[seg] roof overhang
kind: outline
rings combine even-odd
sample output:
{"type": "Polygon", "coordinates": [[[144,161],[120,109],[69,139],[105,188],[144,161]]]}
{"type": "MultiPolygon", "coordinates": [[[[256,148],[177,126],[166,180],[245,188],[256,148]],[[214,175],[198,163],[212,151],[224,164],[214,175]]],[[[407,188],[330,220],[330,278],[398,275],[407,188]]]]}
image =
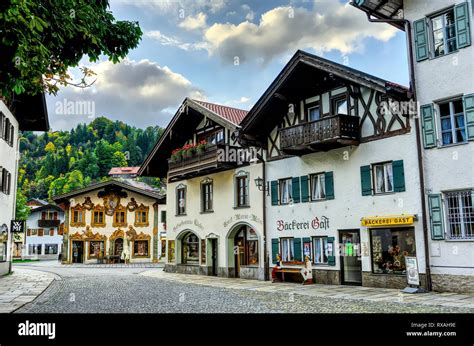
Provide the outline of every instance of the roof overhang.
{"type": "Polygon", "coordinates": [[[34,208],[31,209],[31,212],[36,212],[46,210],[55,210],[59,212],[64,212],[64,210],[58,206],[53,204],[48,204],[46,205],[45,205],[34,208]]]}
{"type": "Polygon", "coordinates": [[[243,136],[243,140],[255,140],[255,142],[263,143],[264,138],[282,119],[283,114],[287,114],[290,103],[298,105],[299,101],[328,91],[336,88],[350,85],[367,87],[388,95],[396,99],[408,99],[408,91],[406,87],[399,85],[351,68],[302,51],[298,50],[250,111],[241,124],[243,136]]]}
{"type": "Polygon", "coordinates": [[[12,112],[19,123],[19,129],[22,131],[49,131],[49,122],[45,94],[30,95],[22,94],[23,95],[18,95],[13,98],[12,107],[12,112]]]}
{"type": "Polygon", "coordinates": [[[194,132],[196,128],[201,122],[206,117],[218,124],[233,131],[237,130],[239,126],[218,115],[191,99],[186,98],[178,109],[160,138],[144,161],[138,173],[139,176],[145,176],[166,177],[168,170],[168,160],[171,156],[171,152],[185,143],[194,132]]]}
{"type": "Polygon", "coordinates": [[[405,30],[404,23],[401,21],[397,21],[403,19],[403,10],[404,0],[351,0],[350,3],[353,6],[378,19],[387,20],[398,20],[386,23],[392,25],[401,30],[405,30]]]}

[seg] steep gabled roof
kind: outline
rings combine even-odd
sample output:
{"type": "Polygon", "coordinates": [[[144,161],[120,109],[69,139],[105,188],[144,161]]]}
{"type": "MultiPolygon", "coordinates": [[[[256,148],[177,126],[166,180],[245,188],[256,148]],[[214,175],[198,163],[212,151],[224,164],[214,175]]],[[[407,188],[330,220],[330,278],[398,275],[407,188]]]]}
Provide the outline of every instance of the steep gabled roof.
{"type": "Polygon", "coordinates": [[[363,11],[369,15],[379,19],[387,20],[400,19],[400,21],[393,21],[386,23],[394,26],[399,29],[405,30],[404,25],[402,17],[398,17],[400,10],[403,10],[404,0],[351,0],[350,4],[355,7],[363,11]]]}
{"type": "Polygon", "coordinates": [[[160,138],[142,164],[138,174],[143,175],[151,174],[149,171],[151,162],[155,160],[153,171],[155,176],[163,175],[167,170],[167,160],[172,150],[177,148],[173,146],[178,142],[185,139],[187,134],[192,134],[201,121],[204,116],[218,124],[233,131],[237,130],[240,124],[247,114],[247,111],[240,109],[188,98],[186,98],[181,105],[171,120],[160,138]]]}
{"type": "Polygon", "coordinates": [[[111,175],[124,175],[137,174],[140,167],[112,167],[109,172],[108,174],[111,175]]]}

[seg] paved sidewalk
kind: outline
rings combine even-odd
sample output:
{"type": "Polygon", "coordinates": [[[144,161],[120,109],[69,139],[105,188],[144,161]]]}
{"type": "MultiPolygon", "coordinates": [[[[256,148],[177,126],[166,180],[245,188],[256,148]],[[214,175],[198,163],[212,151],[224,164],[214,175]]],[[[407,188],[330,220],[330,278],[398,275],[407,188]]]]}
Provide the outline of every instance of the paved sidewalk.
{"type": "Polygon", "coordinates": [[[54,279],[60,279],[57,275],[50,273],[15,267],[12,274],[0,277],[0,313],[11,313],[24,305],[32,301],[42,293],[51,283],[54,279]]]}
{"type": "Polygon", "coordinates": [[[140,273],[140,275],[178,282],[192,284],[209,286],[223,288],[291,294],[319,297],[327,297],[354,300],[359,300],[377,302],[387,302],[408,304],[412,303],[425,305],[466,308],[471,310],[474,314],[474,294],[442,293],[435,293],[435,292],[412,294],[402,293],[399,289],[377,288],[354,286],[348,286],[326,285],[317,284],[311,285],[304,285],[293,283],[272,283],[268,281],[249,280],[185,274],[167,273],[160,269],[152,269],[140,273]]]}

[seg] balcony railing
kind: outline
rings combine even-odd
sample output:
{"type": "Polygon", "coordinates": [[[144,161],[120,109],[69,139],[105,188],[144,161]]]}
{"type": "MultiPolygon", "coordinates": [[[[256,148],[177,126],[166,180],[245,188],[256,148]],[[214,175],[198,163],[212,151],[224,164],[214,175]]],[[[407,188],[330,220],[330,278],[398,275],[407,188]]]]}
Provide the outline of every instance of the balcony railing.
{"type": "Polygon", "coordinates": [[[227,151],[232,148],[236,149],[238,148],[224,145],[215,145],[207,148],[201,153],[194,153],[194,155],[190,157],[183,157],[180,161],[176,162],[171,159],[168,160],[168,175],[169,179],[181,179],[206,174],[213,171],[217,171],[236,166],[236,163],[226,161],[220,151],[221,150],[227,151]]]}
{"type": "Polygon", "coordinates": [[[316,151],[325,151],[344,146],[353,145],[358,145],[360,140],[360,134],[359,117],[339,114],[322,118],[322,119],[280,129],[280,149],[286,153],[293,154],[316,151]]]}
{"type": "Polygon", "coordinates": [[[43,228],[52,227],[59,227],[60,223],[60,220],[38,220],[38,227],[45,227],[43,228]]]}

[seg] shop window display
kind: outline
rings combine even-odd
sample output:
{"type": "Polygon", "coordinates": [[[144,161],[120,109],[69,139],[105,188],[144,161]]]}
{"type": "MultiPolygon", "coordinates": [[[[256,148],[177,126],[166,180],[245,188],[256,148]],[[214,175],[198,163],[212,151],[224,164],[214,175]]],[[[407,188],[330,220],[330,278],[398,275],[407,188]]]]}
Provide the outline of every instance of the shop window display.
{"type": "Polygon", "coordinates": [[[406,270],[405,259],[406,256],[416,256],[416,250],[414,228],[385,228],[383,229],[370,229],[371,240],[373,271],[375,273],[386,274],[405,274],[406,270]]]}
{"type": "Polygon", "coordinates": [[[149,242],[146,240],[141,240],[139,241],[134,241],[134,256],[137,257],[147,257],[149,252],[148,246],[149,248],[149,242]]]}
{"type": "Polygon", "coordinates": [[[183,239],[182,244],[182,264],[199,264],[199,239],[196,235],[192,233],[187,233],[183,239]]]}

